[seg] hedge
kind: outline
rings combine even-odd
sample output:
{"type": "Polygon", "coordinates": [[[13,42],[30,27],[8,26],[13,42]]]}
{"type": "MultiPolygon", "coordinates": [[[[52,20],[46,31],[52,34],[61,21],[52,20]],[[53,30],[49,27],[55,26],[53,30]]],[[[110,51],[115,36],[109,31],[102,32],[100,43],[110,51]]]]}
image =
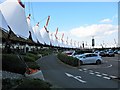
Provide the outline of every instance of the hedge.
{"type": "Polygon", "coordinates": [[[2,90],[22,90],[20,89],[25,90],[23,89],[27,90],[25,89],[34,90],[40,90],[42,87],[42,90],[51,90],[51,86],[53,86],[49,83],[39,79],[3,79],[2,82],[2,90]]]}
{"type": "Polygon", "coordinates": [[[13,72],[21,74],[24,74],[26,70],[26,66],[23,60],[22,62],[17,56],[18,55],[12,54],[3,54],[1,55],[2,57],[2,70],[13,72]]]}
{"type": "Polygon", "coordinates": [[[41,88],[43,88],[43,90],[52,90],[51,89],[50,87],[53,86],[49,83],[39,79],[25,79],[22,84],[21,84],[14,90],[19,90],[23,89],[27,90],[25,89],[34,90],[42,90],[41,88]]]}
{"type": "Polygon", "coordinates": [[[2,57],[2,70],[8,71],[21,74],[24,74],[26,70],[26,68],[28,65],[29,68],[36,69],[40,69],[40,66],[35,62],[38,57],[37,58],[37,54],[36,56],[30,53],[25,54],[27,55],[22,55],[23,60],[21,60],[16,56],[18,55],[12,54],[5,54],[1,55],[2,57]],[[27,65],[26,67],[26,63],[27,65]]]}
{"type": "Polygon", "coordinates": [[[6,78],[8,79],[2,79],[2,90],[15,90],[10,88],[12,88],[15,87],[21,83],[22,81],[22,79],[12,79],[6,78]]]}
{"type": "Polygon", "coordinates": [[[34,62],[35,60],[35,58],[34,57],[26,56],[22,56],[25,62],[34,62]]]}
{"type": "Polygon", "coordinates": [[[78,62],[79,60],[78,59],[71,56],[66,56],[68,55],[59,53],[57,56],[59,60],[60,60],[66,64],[73,66],[78,66],[78,62]]]}
{"type": "Polygon", "coordinates": [[[35,62],[26,62],[26,64],[27,64],[29,68],[36,69],[40,69],[40,66],[35,62]]]}
{"type": "Polygon", "coordinates": [[[35,61],[39,58],[37,55],[38,54],[26,53],[26,56],[34,58],[34,62],[35,61]]]}

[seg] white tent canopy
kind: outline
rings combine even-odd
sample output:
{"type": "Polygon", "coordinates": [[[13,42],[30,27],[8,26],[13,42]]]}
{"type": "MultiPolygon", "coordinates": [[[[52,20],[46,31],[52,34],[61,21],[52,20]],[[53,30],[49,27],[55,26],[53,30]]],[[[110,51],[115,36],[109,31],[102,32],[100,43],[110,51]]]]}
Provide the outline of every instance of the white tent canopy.
{"type": "Polygon", "coordinates": [[[55,40],[53,38],[53,33],[51,33],[50,37],[50,41],[52,45],[53,46],[57,46],[55,44],[55,40]]]}
{"type": "Polygon", "coordinates": [[[30,23],[30,17],[28,18],[27,16],[27,21],[29,29],[29,31],[30,31],[32,36],[32,40],[37,43],[37,39],[34,33],[30,23]]]}
{"type": "Polygon", "coordinates": [[[54,46],[60,46],[58,44],[58,40],[55,38],[53,39],[54,43],[54,46]]]}
{"type": "Polygon", "coordinates": [[[46,31],[45,27],[41,29],[40,32],[43,39],[45,43],[45,44],[50,45],[50,41],[49,32],[46,31]]]}
{"type": "Polygon", "coordinates": [[[37,25],[33,27],[33,30],[35,34],[36,37],[37,35],[37,41],[38,39],[39,43],[44,44],[44,41],[42,37],[41,36],[40,29],[39,31],[39,26],[37,25]]]}
{"type": "Polygon", "coordinates": [[[26,19],[24,8],[19,4],[18,0],[12,0],[12,3],[11,0],[6,0],[6,1],[0,4],[0,8],[3,15],[7,23],[15,34],[22,36],[27,38],[29,36],[29,32],[28,34],[29,31],[28,26],[26,19]]]}
{"type": "Polygon", "coordinates": [[[9,29],[7,25],[7,23],[4,17],[1,12],[0,10],[0,28],[4,29],[8,31],[9,31],[9,29]]]}

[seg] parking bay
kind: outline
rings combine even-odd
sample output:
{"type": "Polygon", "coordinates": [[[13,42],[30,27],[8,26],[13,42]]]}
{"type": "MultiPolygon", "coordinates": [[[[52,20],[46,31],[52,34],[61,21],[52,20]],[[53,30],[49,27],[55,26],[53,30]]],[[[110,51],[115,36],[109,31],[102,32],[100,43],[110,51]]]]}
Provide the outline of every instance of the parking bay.
{"type": "Polygon", "coordinates": [[[94,64],[84,65],[80,66],[80,69],[85,70],[83,69],[91,70],[95,72],[98,72],[104,75],[105,74],[110,75],[108,76],[113,76],[117,77],[120,76],[119,74],[120,74],[119,72],[120,62],[117,54],[115,57],[102,57],[103,59],[103,63],[99,65],[92,65],[94,64]]]}

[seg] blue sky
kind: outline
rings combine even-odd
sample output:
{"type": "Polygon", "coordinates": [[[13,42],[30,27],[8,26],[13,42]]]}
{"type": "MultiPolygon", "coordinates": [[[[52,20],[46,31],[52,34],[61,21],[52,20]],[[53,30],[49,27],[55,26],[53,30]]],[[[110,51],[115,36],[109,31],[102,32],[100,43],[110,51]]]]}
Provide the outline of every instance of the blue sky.
{"type": "MultiPolygon", "coordinates": [[[[92,2],[77,2],[73,3],[69,2],[52,2],[48,3],[44,2],[32,2],[31,1],[34,14],[34,17],[36,21],[40,21],[42,20],[49,15],[51,16],[51,18],[48,29],[49,27],[52,31],[53,30],[57,27],[59,27],[60,30],[69,30],[69,29],[81,26],[88,24],[98,24],[100,20],[107,18],[113,19],[111,18],[116,15],[117,15],[118,11],[117,3],[115,1],[114,3],[110,2],[92,2]]],[[[28,3],[26,3],[26,14],[31,13],[32,9],[30,12],[28,8],[28,3]]],[[[116,20],[111,24],[117,24],[116,20]]],[[[40,23],[44,23],[47,21],[45,20],[40,23]]]]}
{"type": "Polygon", "coordinates": [[[42,21],[40,23],[40,28],[41,28],[45,25],[47,18],[48,14],[49,15],[51,16],[48,28],[50,32],[55,32],[55,31],[58,26],[59,30],[59,35],[60,37],[62,33],[66,33],[64,38],[65,40],[68,35],[69,39],[72,39],[78,41],[81,43],[84,41],[85,42],[87,42],[87,44],[91,45],[91,37],[94,36],[95,36],[96,45],[99,45],[104,43],[102,42],[106,43],[106,46],[111,46],[115,44],[114,39],[115,39],[117,43],[118,38],[117,33],[117,28],[118,18],[117,20],[118,14],[118,3],[116,2],[35,2],[27,3],[26,1],[25,6],[26,4],[26,8],[25,10],[27,15],[32,12],[33,15],[35,19],[34,23],[32,18],[32,25],[36,25],[34,24],[38,21],[42,21]]]}

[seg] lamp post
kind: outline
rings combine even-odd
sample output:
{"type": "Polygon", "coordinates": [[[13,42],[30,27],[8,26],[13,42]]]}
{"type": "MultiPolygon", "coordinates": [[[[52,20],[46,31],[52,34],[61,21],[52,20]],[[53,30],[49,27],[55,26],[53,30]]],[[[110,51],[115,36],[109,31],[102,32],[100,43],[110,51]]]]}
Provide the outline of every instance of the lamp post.
{"type": "Polygon", "coordinates": [[[95,45],[95,40],[93,35],[92,37],[92,45],[93,49],[95,45]]]}

